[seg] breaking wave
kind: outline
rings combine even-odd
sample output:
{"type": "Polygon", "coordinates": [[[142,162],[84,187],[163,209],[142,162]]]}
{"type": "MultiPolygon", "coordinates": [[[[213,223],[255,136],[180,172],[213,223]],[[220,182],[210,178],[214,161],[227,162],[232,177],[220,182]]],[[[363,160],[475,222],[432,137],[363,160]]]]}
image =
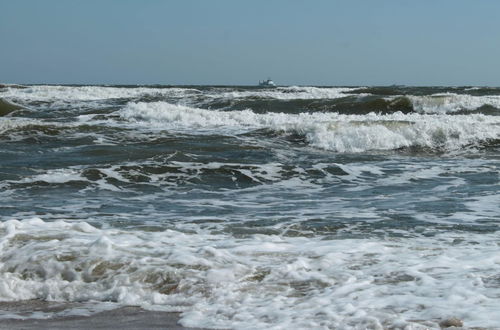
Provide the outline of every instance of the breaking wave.
{"type": "Polygon", "coordinates": [[[98,311],[100,302],[112,302],[155,310],[180,311],[182,326],[253,329],[318,328],[326,326],[338,328],[372,328],[413,326],[417,329],[438,328],[438,319],[452,307],[454,313],[467,314],[470,324],[479,323],[483,326],[492,326],[500,322],[496,307],[498,294],[497,253],[497,234],[439,234],[438,239],[422,237],[410,239],[377,240],[345,239],[340,240],[272,235],[256,235],[243,239],[220,233],[199,232],[184,232],[177,230],[150,231],[117,229],[100,229],[85,222],[58,221],[45,222],[37,217],[21,221],[11,220],[0,223],[0,246],[3,252],[0,267],[0,299],[8,301],[39,299],[50,301],[93,301],[98,311]]]}
{"type": "Polygon", "coordinates": [[[191,134],[240,134],[259,129],[266,129],[281,133],[294,133],[304,136],[308,144],[317,148],[339,152],[361,152],[371,150],[390,150],[413,147],[435,149],[446,151],[459,150],[465,146],[476,145],[500,138],[500,118],[482,115],[443,115],[405,114],[399,112],[391,114],[381,114],[371,113],[364,115],[349,115],[319,112],[294,114],[276,113],[259,114],[250,110],[228,111],[208,110],[176,105],[162,102],[152,103],[129,103],[120,113],[121,117],[132,123],[147,127],[185,132],[191,134]]]}
{"type": "Polygon", "coordinates": [[[500,110],[500,96],[477,96],[449,93],[444,93],[442,94],[436,94],[425,96],[407,96],[411,101],[415,111],[427,113],[448,113],[471,110],[476,110],[482,107],[489,106],[500,110]]]}
{"type": "Polygon", "coordinates": [[[47,104],[52,108],[73,106],[80,104],[91,103],[94,108],[118,102],[121,107],[128,102],[156,102],[160,101],[197,108],[227,110],[238,110],[251,109],[256,113],[275,112],[297,113],[304,112],[335,112],[347,114],[388,113],[400,112],[407,113],[415,112],[437,114],[474,112],[499,115],[500,111],[500,96],[496,89],[489,90],[481,89],[419,88],[402,87],[398,88],[378,87],[318,87],[296,86],[271,88],[233,87],[229,88],[204,86],[183,87],[155,86],[141,87],[91,86],[28,86],[24,88],[5,87],[1,92],[1,96],[7,100],[16,102],[23,106],[36,106],[40,104],[47,104]]]}

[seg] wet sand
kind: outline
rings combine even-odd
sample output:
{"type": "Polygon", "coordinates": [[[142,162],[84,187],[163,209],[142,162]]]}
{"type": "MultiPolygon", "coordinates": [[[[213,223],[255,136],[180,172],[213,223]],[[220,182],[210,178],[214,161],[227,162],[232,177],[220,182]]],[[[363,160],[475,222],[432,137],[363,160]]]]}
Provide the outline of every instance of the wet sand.
{"type": "MultiPolygon", "coordinates": [[[[202,330],[199,328],[186,328],[178,324],[179,317],[179,313],[147,311],[138,307],[123,307],[116,309],[97,313],[90,316],[58,316],[48,319],[0,319],[0,329],[18,330],[23,329],[29,330],[34,329],[52,329],[56,330],[73,329],[83,330],[92,329],[114,329],[119,328],[120,330],[147,329],[202,330]]],[[[14,311],[19,315],[25,313],[27,314],[38,311],[47,313],[50,312],[57,312],[63,310],[68,307],[61,304],[38,301],[26,301],[22,302],[0,302],[0,310],[7,311],[14,311]]]]}

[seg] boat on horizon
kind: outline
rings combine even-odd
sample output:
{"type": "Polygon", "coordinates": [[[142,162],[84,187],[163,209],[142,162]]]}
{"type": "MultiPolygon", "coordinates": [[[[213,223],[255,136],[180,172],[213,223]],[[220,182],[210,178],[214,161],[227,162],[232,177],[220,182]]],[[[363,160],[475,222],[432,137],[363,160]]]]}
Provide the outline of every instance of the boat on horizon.
{"type": "Polygon", "coordinates": [[[259,81],[259,86],[262,87],[276,87],[276,85],[272,80],[271,78],[266,79],[268,80],[259,81]]]}

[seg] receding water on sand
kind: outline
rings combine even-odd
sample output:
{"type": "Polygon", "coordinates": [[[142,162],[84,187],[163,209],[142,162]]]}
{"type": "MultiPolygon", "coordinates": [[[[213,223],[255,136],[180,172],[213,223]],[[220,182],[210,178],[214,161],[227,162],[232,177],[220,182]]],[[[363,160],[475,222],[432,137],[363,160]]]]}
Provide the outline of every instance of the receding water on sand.
{"type": "Polygon", "coordinates": [[[107,329],[118,328],[126,330],[139,329],[168,329],[177,330],[202,329],[198,328],[186,328],[178,325],[179,313],[147,311],[137,307],[123,307],[110,309],[109,311],[101,311],[91,314],[84,312],[79,314],[77,310],[83,306],[87,307],[91,304],[73,303],[43,302],[41,301],[20,301],[18,302],[0,302],[0,307],[4,313],[0,322],[0,329],[12,330],[47,329],[59,330],[74,329],[107,329]],[[7,313],[11,311],[15,313],[16,318],[9,318],[7,313]],[[69,313],[64,313],[69,310],[69,313]]]}

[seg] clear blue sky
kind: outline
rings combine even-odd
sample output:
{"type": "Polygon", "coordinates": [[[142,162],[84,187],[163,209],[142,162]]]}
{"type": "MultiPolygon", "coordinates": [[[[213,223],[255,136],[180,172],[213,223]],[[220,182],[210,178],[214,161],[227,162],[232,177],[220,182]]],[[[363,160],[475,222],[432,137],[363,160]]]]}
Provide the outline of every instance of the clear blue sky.
{"type": "Polygon", "coordinates": [[[500,86],[500,0],[344,0],[251,0],[135,0],[0,0],[0,82],[20,83],[189,84],[255,84],[260,79],[271,77],[279,84],[326,85],[377,85],[398,84],[421,85],[485,85],[500,86]]]}

